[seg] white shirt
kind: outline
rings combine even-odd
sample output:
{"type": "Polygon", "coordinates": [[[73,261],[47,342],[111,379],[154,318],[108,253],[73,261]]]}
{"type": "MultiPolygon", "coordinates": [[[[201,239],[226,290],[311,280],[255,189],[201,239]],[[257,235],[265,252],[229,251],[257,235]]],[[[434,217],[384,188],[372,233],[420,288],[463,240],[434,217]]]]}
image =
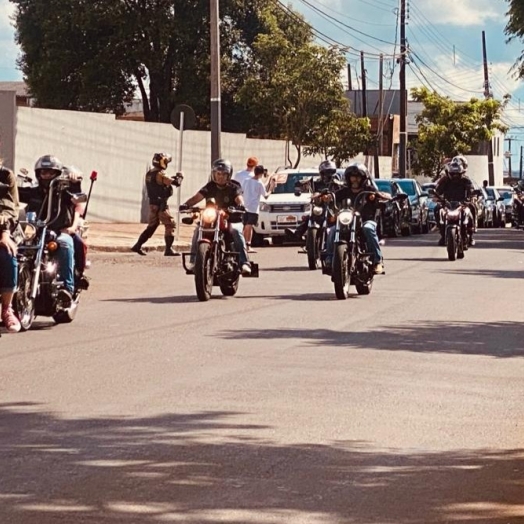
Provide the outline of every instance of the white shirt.
{"type": "Polygon", "coordinates": [[[254,174],[253,171],[250,171],[246,169],[238,172],[233,176],[233,180],[243,185],[244,182],[248,179],[253,178],[254,174]]]}
{"type": "Polygon", "coordinates": [[[267,192],[265,186],[261,180],[253,177],[248,177],[244,182],[242,186],[243,191],[244,203],[247,212],[258,214],[259,213],[260,201],[261,197],[266,195],[267,192]]]}

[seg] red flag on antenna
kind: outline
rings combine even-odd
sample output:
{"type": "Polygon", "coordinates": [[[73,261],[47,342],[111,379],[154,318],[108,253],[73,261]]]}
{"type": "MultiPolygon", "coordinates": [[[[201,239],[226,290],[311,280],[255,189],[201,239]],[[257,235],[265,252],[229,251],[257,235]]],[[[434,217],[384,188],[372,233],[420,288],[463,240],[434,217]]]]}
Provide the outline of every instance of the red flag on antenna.
{"type": "Polygon", "coordinates": [[[96,181],[98,175],[96,171],[92,171],[91,175],[90,176],[90,180],[92,181],[96,181]]]}

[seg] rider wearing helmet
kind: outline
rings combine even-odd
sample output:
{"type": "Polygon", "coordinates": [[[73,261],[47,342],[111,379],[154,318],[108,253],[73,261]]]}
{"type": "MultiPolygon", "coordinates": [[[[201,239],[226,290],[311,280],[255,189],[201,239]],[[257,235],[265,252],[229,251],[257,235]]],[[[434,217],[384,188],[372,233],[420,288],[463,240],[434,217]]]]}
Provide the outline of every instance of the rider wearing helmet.
{"type": "MultiPolygon", "coordinates": [[[[297,181],[294,188],[301,190],[308,188],[312,193],[312,199],[320,195],[321,192],[326,190],[334,192],[340,188],[341,184],[340,178],[338,177],[336,165],[333,161],[325,160],[319,164],[319,172],[320,178],[316,180],[307,179],[302,181],[297,181]]],[[[305,218],[295,231],[291,228],[286,228],[285,232],[298,240],[302,240],[308,229],[308,217],[305,218]]]]}
{"type": "MultiPolygon", "coordinates": [[[[244,201],[240,184],[232,180],[233,168],[231,162],[226,159],[218,159],[212,163],[211,180],[204,186],[193,196],[180,206],[180,211],[185,211],[205,199],[207,200],[214,199],[219,209],[226,210],[231,207],[244,208],[244,201]]],[[[239,253],[239,260],[242,272],[245,276],[251,274],[251,269],[248,259],[246,242],[242,229],[242,221],[235,222],[235,218],[230,216],[229,225],[229,230],[236,248],[239,253]]],[[[198,229],[196,229],[192,242],[192,253],[190,259],[190,266],[194,265],[198,241],[198,229]]]]}
{"type": "MultiPolygon", "coordinates": [[[[456,201],[461,202],[465,201],[470,202],[474,194],[473,192],[474,188],[471,180],[466,174],[467,160],[460,155],[453,158],[448,165],[446,173],[441,176],[437,182],[435,188],[435,193],[440,197],[450,201],[456,201]]],[[[468,234],[469,238],[469,245],[476,245],[473,238],[475,218],[475,213],[474,206],[470,204],[467,208],[468,212],[471,216],[468,234]]],[[[442,246],[445,245],[445,233],[444,224],[439,222],[440,230],[440,237],[438,244],[442,246]]],[[[435,213],[440,212],[440,207],[436,206],[435,213]]]]}
{"type": "Polygon", "coordinates": [[[50,216],[57,216],[48,225],[49,229],[57,233],[57,242],[60,248],[57,252],[57,258],[59,274],[64,283],[65,289],[60,290],[62,303],[67,307],[72,303],[72,298],[75,291],[75,284],[74,243],[73,238],[79,227],[83,210],[83,205],[73,202],[73,194],[81,192],[81,186],[79,178],[70,176],[59,159],[51,155],[44,155],[37,160],[34,169],[38,183],[38,187],[19,188],[20,200],[28,204],[26,210],[28,212],[35,212],[38,219],[44,220],[47,216],[47,202],[50,195],[52,181],[62,175],[67,186],[54,186],[53,205],[50,216]]]}
{"type": "Polygon", "coordinates": [[[176,254],[172,248],[174,240],[174,231],[176,226],[174,218],[170,212],[168,205],[168,199],[173,195],[173,190],[172,186],[179,187],[183,178],[182,174],[178,173],[173,177],[167,176],[166,171],[168,165],[172,160],[171,156],[165,153],[155,153],[152,160],[153,167],[146,172],[145,181],[149,202],[149,216],[148,225],[142,233],[131,250],[141,255],[147,255],[142,248],[143,244],[152,236],[161,222],[164,226],[165,230],[165,247],[164,256],[175,256],[176,254]]]}
{"type": "MultiPolygon", "coordinates": [[[[363,223],[363,233],[365,237],[368,248],[373,255],[374,270],[375,274],[381,274],[384,272],[383,267],[383,259],[378,238],[376,216],[379,203],[391,199],[390,195],[386,193],[380,192],[372,180],[365,165],[359,163],[355,163],[347,167],[344,173],[344,178],[346,186],[338,190],[335,194],[335,202],[338,207],[345,199],[350,199],[354,202],[357,195],[363,191],[372,191],[376,193],[379,198],[368,200],[359,209],[363,223]]],[[[327,254],[325,261],[326,267],[331,267],[334,250],[334,240],[337,227],[333,226],[329,231],[326,248],[327,254]]]]}

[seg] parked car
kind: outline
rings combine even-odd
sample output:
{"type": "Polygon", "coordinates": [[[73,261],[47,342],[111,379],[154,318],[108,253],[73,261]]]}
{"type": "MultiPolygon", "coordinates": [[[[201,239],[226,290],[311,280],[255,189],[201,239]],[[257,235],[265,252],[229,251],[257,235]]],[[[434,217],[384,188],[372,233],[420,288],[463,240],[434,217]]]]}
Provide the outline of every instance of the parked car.
{"type": "Polygon", "coordinates": [[[488,196],[488,201],[492,204],[494,208],[493,215],[493,227],[505,227],[506,225],[505,200],[496,188],[488,186],[485,190],[488,196]]]}
{"type": "Polygon", "coordinates": [[[273,243],[281,244],[285,241],[285,228],[296,228],[305,214],[309,212],[310,206],[311,193],[304,190],[300,196],[295,196],[295,185],[298,181],[319,176],[318,169],[285,169],[272,175],[276,180],[276,186],[272,193],[266,198],[261,199],[259,218],[258,223],[254,228],[253,245],[260,245],[264,238],[271,238],[273,243]]]}
{"type": "Polygon", "coordinates": [[[379,191],[389,193],[393,198],[393,200],[384,204],[381,212],[378,218],[379,230],[379,236],[387,235],[392,237],[403,236],[409,236],[411,232],[412,212],[409,197],[402,189],[398,183],[398,180],[384,179],[375,179],[374,181],[379,191]]]}
{"type": "Polygon", "coordinates": [[[501,186],[496,188],[500,195],[504,198],[505,214],[506,223],[512,223],[513,212],[513,208],[514,192],[513,188],[509,186],[501,186]]]}
{"type": "MultiPolygon", "coordinates": [[[[437,218],[435,215],[435,209],[437,205],[437,202],[431,198],[428,198],[427,202],[428,212],[428,221],[431,227],[435,226],[437,222],[437,218]]],[[[434,190],[436,186],[436,182],[431,182],[429,183],[424,183],[421,187],[424,192],[428,193],[430,189],[434,190]]]]}
{"type": "Polygon", "coordinates": [[[400,187],[409,197],[412,215],[411,216],[411,223],[412,231],[419,233],[429,233],[428,204],[428,193],[423,190],[417,180],[407,178],[405,179],[398,179],[396,182],[400,187]]]}
{"type": "Polygon", "coordinates": [[[487,202],[488,196],[484,189],[479,185],[476,181],[472,180],[474,191],[474,195],[472,199],[472,203],[475,207],[477,211],[477,224],[478,228],[489,227],[493,224],[493,210],[491,205],[487,202]]]}

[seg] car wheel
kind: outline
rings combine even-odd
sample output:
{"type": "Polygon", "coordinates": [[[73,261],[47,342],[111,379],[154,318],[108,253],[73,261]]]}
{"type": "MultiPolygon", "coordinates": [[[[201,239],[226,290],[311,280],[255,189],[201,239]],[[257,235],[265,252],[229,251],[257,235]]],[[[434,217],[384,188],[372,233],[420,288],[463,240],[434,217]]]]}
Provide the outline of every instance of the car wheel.
{"type": "Polygon", "coordinates": [[[273,236],[275,237],[271,237],[272,244],[276,246],[282,246],[284,243],[284,236],[273,236]]]}

